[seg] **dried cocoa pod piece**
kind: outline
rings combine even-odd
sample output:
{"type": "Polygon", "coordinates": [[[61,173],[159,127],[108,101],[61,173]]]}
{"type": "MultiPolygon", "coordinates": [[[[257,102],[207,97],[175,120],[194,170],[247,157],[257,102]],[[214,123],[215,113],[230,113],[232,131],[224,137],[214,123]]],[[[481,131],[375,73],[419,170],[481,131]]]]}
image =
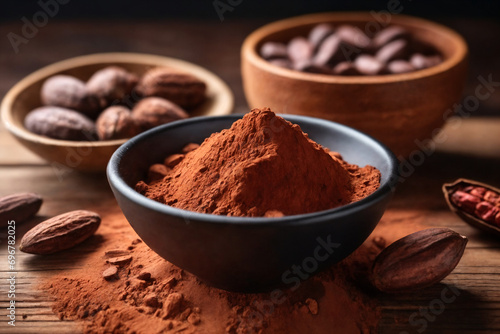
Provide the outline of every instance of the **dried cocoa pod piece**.
{"type": "Polygon", "coordinates": [[[310,32],[308,36],[308,39],[314,50],[317,50],[318,48],[321,44],[328,36],[332,35],[335,31],[332,25],[325,23],[323,24],[319,24],[314,27],[310,32]]]}
{"type": "Polygon", "coordinates": [[[188,114],[177,105],[170,101],[159,97],[148,97],[143,99],[136,104],[132,111],[132,115],[136,123],[142,131],[147,130],[156,126],[178,120],[188,118],[188,114]]]}
{"type": "Polygon", "coordinates": [[[312,46],[306,38],[302,37],[294,38],[288,43],[287,48],[289,58],[295,63],[307,60],[311,58],[313,54],[313,50],[312,46]]]}
{"type": "Polygon", "coordinates": [[[395,60],[390,62],[387,66],[387,70],[391,73],[396,74],[402,73],[406,73],[414,71],[415,69],[411,64],[410,62],[403,60],[395,60]]]}
{"type": "Polygon", "coordinates": [[[190,109],[199,105],[206,100],[206,84],[198,78],[188,73],[180,71],[175,69],[163,67],[159,67],[150,70],[143,75],[136,87],[136,91],[141,95],[145,97],[155,96],[164,98],[174,103],[183,108],[190,109]]]}
{"type": "Polygon", "coordinates": [[[82,242],[94,234],[100,224],[101,220],[100,216],[94,212],[83,210],[76,210],[59,215],[49,219],[37,225],[27,232],[23,237],[20,244],[20,250],[27,253],[38,254],[49,254],[61,251],[75,246],[82,242]]]}
{"type": "Polygon", "coordinates": [[[384,71],[385,67],[383,63],[374,57],[369,55],[364,54],[357,57],[354,62],[354,66],[357,71],[362,74],[367,75],[376,75],[380,74],[384,71]]]}
{"type": "Polygon", "coordinates": [[[406,58],[408,55],[408,42],[402,39],[398,39],[387,44],[378,50],[375,55],[376,59],[385,64],[393,60],[406,58]]]}
{"type": "Polygon", "coordinates": [[[269,60],[270,59],[277,59],[282,58],[286,59],[288,58],[288,54],[287,47],[285,44],[276,42],[267,42],[262,45],[262,46],[260,50],[260,55],[264,58],[269,60]]]}
{"type": "Polygon", "coordinates": [[[359,28],[354,26],[348,25],[344,25],[339,27],[338,27],[336,31],[336,35],[340,38],[341,41],[362,50],[369,47],[371,43],[370,38],[359,28]]]}
{"type": "Polygon", "coordinates": [[[458,179],[455,182],[443,185],[442,189],[447,203],[451,211],[460,217],[464,221],[472,226],[494,235],[500,236],[500,220],[499,213],[500,206],[496,203],[491,203],[485,199],[486,195],[491,196],[490,191],[494,194],[500,194],[500,190],[490,185],[467,179],[458,179]],[[472,194],[483,195],[483,198],[472,194]]]}
{"type": "Polygon", "coordinates": [[[8,195],[0,198],[0,226],[7,226],[9,221],[15,221],[16,223],[20,223],[34,216],[39,210],[43,201],[40,195],[33,193],[15,193],[17,194],[8,195]]]}
{"type": "Polygon", "coordinates": [[[337,62],[342,60],[342,52],[340,46],[341,41],[339,37],[334,34],[326,38],[320,45],[316,54],[313,59],[313,63],[319,66],[332,65],[337,62]]]}
{"type": "Polygon", "coordinates": [[[99,70],[93,74],[86,84],[87,91],[94,95],[99,99],[100,107],[104,108],[117,101],[123,100],[125,96],[129,95],[139,80],[138,76],[118,66],[109,66],[100,70],[99,70]]]}
{"type": "Polygon", "coordinates": [[[75,110],[82,113],[91,118],[95,118],[100,110],[99,100],[94,94],[88,91],[84,82],[74,77],[67,75],[55,75],[46,80],[43,84],[41,90],[41,100],[44,105],[51,106],[55,106],[75,110]]]}
{"type": "Polygon", "coordinates": [[[123,106],[111,106],[104,110],[100,115],[96,121],[96,128],[97,134],[100,140],[110,140],[115,139],[130,138],[138,134],[140,130],[134,119],[130,110],[123,106]]]}
{"type": "Polygon", "coordinates": [[[372,270],[372,283],[378,290],[389,293],[409,292],[428,287],[439,282],[452,272],[461,259],[467,243],[467,238],[447,228],[432,228],[413,233],[398,240],[383,250],[376,258],[372,270]]]}
{"type": "Polygon", "coordinates": [[[411,55],[410,62],[415,69],[423,69],[431,67],[437,65],[442,62],[442,60],[441,56],[437,55],[431,56],[426,56],[419,53],[418,53],[411,55]]]}
{"type": "Polygon", "coordinates": [[[373,47],[378,50],[381,47],[397,39],[409,39],[410,35],[409,31],[402,27],[398,26],[390,26],[380,31],[373,37],[372,42],[373,47]]]}
{"type": "Polygon", "coordinates": [[[76,141],[92,141],[97,139],[96,129],[93,121],[82,114],[76,111],[59,107],[51,106],[45,106],[33,110],[25,117],[24,124],[27,130],[40,135],[56,139],[76,141]]]}

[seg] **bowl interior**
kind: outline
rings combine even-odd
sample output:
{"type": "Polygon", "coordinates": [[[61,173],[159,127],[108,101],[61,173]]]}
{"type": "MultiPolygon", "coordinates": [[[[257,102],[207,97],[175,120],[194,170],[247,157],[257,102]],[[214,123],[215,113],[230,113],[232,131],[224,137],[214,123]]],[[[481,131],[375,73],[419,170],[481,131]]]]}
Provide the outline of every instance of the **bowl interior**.
{"type": "MultiPolygon", "coordinates": [[[[220,117],[202,117],[179,121],[150,130],[135,137],[119,148],[112,157],[108,166],[108,176],[110,180],[125,196],[138,201],[154,209],[170,214],[201,217],[215,215],[190,212],[165,205],[149,199],[138,193],[133,188],[137,182],[146,178],[148,169],[150,165],[161,162],[167,155],[179,152],[183,146],[190,142],[201,143],[213,133],[229,128],[234,121],[240,119],[243,115],[232,115],[220,117]]],[[[347,162],[363,166],[370,164],[381,171],[381,186],[375,193],[360,201],[338,208],[323,211],[328,212],[335,210],[340,211],[362,203],[369,202],[371,196],[378,196],[394,189],[397,162],[393,154],[383,145],[374,139],[358,131],[343,125],[328,121],[310,117],[291,115],[281,115],[286,119],[293,123],[299,124],[304,132],[308,133],[311,139],[332,150],[339,152],[347,162]]],[[[245,221],[264,219],[268,218],[256,218],[215,216],[219,219],[225,219],[245,221]]],[[[287,220],[291,217],[314,215],[316,213],[302,215],[288,216],[277,220],[287,220]]]]}
{"type": "MultiPolygon", "coordinates": [[[[52,144],[65,144],[74,145],[74,142],[52,139],[36,135],[26,130],[23,123],[26,115],[35,108],[41,106],[40,91],[44,81],[51,76],[59,74],[72,75],[84,81],[88,80],[97,70],[113,65],[120,66],[139,75],[154,67],[165,66],[183,70],[196,76],[207,83],[207,100],[189,114],[194,116],[205,115],[221,115],[228,114],[232,111],[233,103],[233,96],[231,91],[225,83],[215,75],[202,67],[181,60],[165,57],[145,54],[123,53],[109,53],[107,54],[96,54],[69,59],[50,65],[35,72],[22,80],[9,91],[2,103],[2,118],[8,129],[18,136],[22,136],[27,139],[39,141],[46,141],[52,144]]],[[[118,140],[97,142],[92,144],[96,146],[125,142],[125,140],[118,140]]],[[[133,95],[124,98],[126,104],[137,102],[137,97],[133,95]]]]}

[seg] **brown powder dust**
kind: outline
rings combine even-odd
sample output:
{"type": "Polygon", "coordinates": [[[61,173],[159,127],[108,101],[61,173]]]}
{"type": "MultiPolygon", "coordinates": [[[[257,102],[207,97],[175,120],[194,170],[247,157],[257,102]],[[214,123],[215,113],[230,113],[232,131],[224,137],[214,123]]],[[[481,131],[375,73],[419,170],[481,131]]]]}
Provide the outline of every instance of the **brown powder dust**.
{"type": "Polygon", "coordinates": [[[92,249],[79,264],[78,268],[64,270],[47,278],[40,286],[41,291],[47,291],[54,299],[53,310],[63,320],[78,320],[84,333],[151,334],[161,333],[246,334],[324,334],[328,333],[355,334],[377,333],[377,324],[380,317],[380,309],[377,304],[378,294],[367,283],[368,272],[374,259],[383,247],[404,236],[422,228],[418,213],[404,212],[387,212],[385,217],[368,240],[356,251],[345,260],[301,283],[296,291],[285,290],[279,304],[270,307],[271,293],[242,294],[223,291],[206,285],[195,277],[161,258],[140,241],[121,213],[116,208],[110,212],[99,211],[104,219],[97,234],[75,249],[78,253],[85,249],[92,249]],[[112,279],[104,279],[103,272],[114,266],[118,271],[112,279]],[[128,255],[131,260],[115,265],[106,263],[128,255]]]}
{"type": "Polygon", "coordinates": [[[161,179],[150,181],[149,185],[139,181],[136,189],[147,197],[172,206],[188,210],[221,215],[242,216],[263,216],[278,212],[287,215],[309,213],[328,209],[347,204],[363,198],[375,191],[380,186],[380,172],[372,166],[360,167],[346,163],[338,154],[329,151],[313,141],[299,127],[274,114],[269,108],[263,110],[255,109],[236,122],[228,129],[213,134],[198,147],[185,155],[176,154],[165,159],[165,176],[161,179]]]}

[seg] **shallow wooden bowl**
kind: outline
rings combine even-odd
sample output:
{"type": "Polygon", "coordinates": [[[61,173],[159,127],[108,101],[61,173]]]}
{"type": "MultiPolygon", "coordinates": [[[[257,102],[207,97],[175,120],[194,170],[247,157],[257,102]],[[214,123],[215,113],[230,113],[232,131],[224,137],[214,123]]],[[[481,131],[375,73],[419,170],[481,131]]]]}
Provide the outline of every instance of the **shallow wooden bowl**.
{"type": "Polygon", "coordinates": [[[450,108],[460,99],[466,78],[468,49],[464,39],[453,31],[441,25],[422,19],[400,15],[392,15],[390,24],[399,25],[405,27],[421,40],[433,46],[442,54],[444,61],[437,66],[409,73],[401,74],[369,76],[340,76],[305,73],[274,66],[258,55],[258,51],[263,43],[269,41],[277,41],[286,42],[298,35],[306,36],[314,25],[327,22],[337,26],[343,24],[351,24],[359,27],[365,31],[374,31],[388,25],[383,22],[379,22],[369,13],[322,13],[291,18],[269,24],[258,29],[247,37],[241,50],[244,91],[250,107],[271,107],[275,112],[313,116],[331,120],[353,127],[375,137],[387,145],[397,156],[406,157],[418,147],[417,143],[430,138],[438,132],[447,117],[451,115],[450,108]]]}
{"type": "Polygon", "coordinates": [[[29,132],[23,125],[24,119],[28,112],[37,107],[41,106],[40,97],[40,88],[46,79],[57,74],[65,74],[72,75],[85,81],[96,71],[107,66],[114,65],[121,66],[132,72],[140,75],[149,69],[158,66],[168,66],[188,72],[198,77],[206,83],[208,99],[199,107],[189,114],[193,116],[208,115],[212,116],[230,114],[233,108],[233,94],[226,84],[216,75],[201,67],[181,60],[160,56],[143,54],[127,53],[106,53],[89,55],[73,58],[52,64],[33,73],[23,79],[10,89],[3,100],[0,108],[2,120],[6,128],[26,147],[49,162],[53,167],[58,168],[63,166],[82,171],[104,171],[109,159],[115,150],[128,139],[101,141],[72,141],[52,139],[29,132]]]}

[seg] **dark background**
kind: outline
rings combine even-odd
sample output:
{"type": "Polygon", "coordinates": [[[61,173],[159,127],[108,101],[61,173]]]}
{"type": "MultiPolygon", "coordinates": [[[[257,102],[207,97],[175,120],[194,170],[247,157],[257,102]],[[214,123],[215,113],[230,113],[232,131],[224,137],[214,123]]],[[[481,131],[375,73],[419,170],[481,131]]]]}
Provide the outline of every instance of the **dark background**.
{"type": "MultiPolygon", "coordinates": [[[[156,18],[203,18],[209,20],[220,20],[213,6],[213,0],[172,0],[168,1],[140,0],[103,0],[99,1],[79,0],[64,0],[69,2],[61,7],[56,19],[95,18],[156,18]]],[[[308,0],[221,0],[225,3],[240,3],[231,11],[226,12],[225,19],[250,18],[279,18],[307,13],[326,11],[332,11],[373,10],[378,11],[386,9],[390,0],[362,0],[352,1],[318,0],[314,1],[308,0]]],[[[430,18],[466,17],[471,18],[500,18],[500,1],[489,0],[466,1],[462,0],[399,0],[405,14],[414,15],[430,18]]],[[[0,12],[0,21],[17,20],[24,16],[31,17],[39,8],[38,1],[31,1],[15,0],[13,1],[2,1],[2,6],[0,12]]],[[[56,0],[39,0],[45,2],[56,0]]]]}

